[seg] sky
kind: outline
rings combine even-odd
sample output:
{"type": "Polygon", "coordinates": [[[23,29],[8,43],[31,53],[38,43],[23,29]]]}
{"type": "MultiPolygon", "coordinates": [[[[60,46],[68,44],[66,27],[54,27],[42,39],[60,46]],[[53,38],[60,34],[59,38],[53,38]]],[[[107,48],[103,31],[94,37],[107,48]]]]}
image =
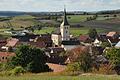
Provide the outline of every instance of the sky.
{"type": "Polygon", "coordinates": [[[120,0],[0,0],[0,11],[18,11],[33,12],[37,12],[50,11],[54,12],[61,11],[63,10],[64,6],[65,5],[68,11],[96,11],[105,10],[120,9],[120,0]]]}

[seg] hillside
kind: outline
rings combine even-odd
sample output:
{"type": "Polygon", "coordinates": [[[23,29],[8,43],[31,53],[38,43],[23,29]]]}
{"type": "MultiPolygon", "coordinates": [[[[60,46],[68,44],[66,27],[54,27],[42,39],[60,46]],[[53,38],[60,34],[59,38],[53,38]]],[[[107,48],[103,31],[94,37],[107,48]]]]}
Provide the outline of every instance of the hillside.
{"type": "MultiPolygon", "coordinates": [[[[68,15],[68,20],[71,26],[70,32],[75,36],[77,36],[81,34],[87,34],[89,29],[92,28],[96,28],[98,32],[106,32],[116,30],[114,31],[119,31],[120,29],[120,14],[116,14],[116,16],[113,14],[105,14],[103,15],[98,15],[98,17],[94,20],[86,21],[88,17],[92,17],[95,15],[68,15]]],[[[0,29],[2,29],[2,31],[0,33],[1,34],[7,35],[2,32],[7,29],[7,30],[12,28],[17,29],[21,29],[22,27],[22,29],[32,26],[40,25],[42,26],[42,30],[36,30],[33,32],[37,34],[50,33],[55,30],[55,27],[58,27],[60,26],[62,19],[62,17],[60,16],[50,16],[50,17],[49,19],[46,19],[46,17],[49,17],[49,16],[37,16],[25,15],[26,14],[12,17],[4,17],[6,18],[2,17],[0,19],[0,29]],[[8,23],[11,23],[12,27],[6,28],[8,27],[8,23]],[[56,19],[57,17],[57,21],[56,19]],[[58,21],[59,20],[61,21],[58,21]],[[57,26],[56,25],[57,23],[57,26]]]]}

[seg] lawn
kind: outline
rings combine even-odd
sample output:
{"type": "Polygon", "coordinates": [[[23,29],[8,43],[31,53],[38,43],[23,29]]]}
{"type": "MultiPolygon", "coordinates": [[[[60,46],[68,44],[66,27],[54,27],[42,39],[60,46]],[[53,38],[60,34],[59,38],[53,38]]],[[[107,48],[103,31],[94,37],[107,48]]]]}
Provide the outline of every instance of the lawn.
{"type": "Polygon", "coordinates": [[[32,75],[28,75],[18,76],[4,77],[0,77],[0,80],[120,80],[120,76],[114,75],[90,75],[82,76],[84,75],[76,76],[43,76],[38,74],[34,75],[36,74],[32,75]]]}

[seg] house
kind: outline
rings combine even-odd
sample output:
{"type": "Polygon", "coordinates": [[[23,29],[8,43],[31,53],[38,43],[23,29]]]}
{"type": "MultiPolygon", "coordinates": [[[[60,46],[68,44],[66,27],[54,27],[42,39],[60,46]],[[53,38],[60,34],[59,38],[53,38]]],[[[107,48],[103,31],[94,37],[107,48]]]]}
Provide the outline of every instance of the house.
{"type": "Polygon", "coordinates": [[[60,44],[62,40],[61,39],[61,35],[56,33],[53,33],[51,37],[52,37],[53,45],[57,46],[60,45],[60,44]]]}
{"type": "Polygon", "coordinates": [[[15,47],[19,44],[19,40],[15,38],[10,38],[9,40],[8,38],[6,45],[2,46],[2,48],[0,49],[8,51],[8,48],[11,47],[14,49],[15,49],[15,47]]]}
{"type": "Polygon", "coordinates": [[[52,47],[52,43],[51,34],[41,34],[40,37],[37,37],[36,40],[38,39],[39,42],[39,38],[43,40],[46,45],[46,47],[52,47]]]}
{"type": "Polygon", "coordinates": [[[2,47],[6,45],[7,43],[6,39],[0,39],[0,50],[2,50],[2,47]]]}
{"type": "Polygon", "coordinates": [[[87,43],[91,42],[91,40],[89,36],[90,35],[79,35],[81,36],[77,39],[81,42],[87,43]]]}
{"type": "Polygon", "coordinates": [[[15,53],[4,52],[0,52],[0,60],[1,64],[3,62],[8,62],[11,58],[12,57],[16,56],[15,55],[15,53]]]}
{"type": "Polygon", "coordinates": [[[94,42],[94,46],[98,46],[97,47],[101,46],[102,42],[103,41],[100,41],[97,37],[94,42]]]}
{"type": "Polygon", "coordinates": [[[119,33],[117,32],[109,32],[107,35],[108,40],[111,45],[114,46],[119,42],[119,33]]]}
{"type": "Polygon", "coordinates": [[[19,41],[18,39],[14,38],[10,38],[9,40],[8,38],[7,44],[4,46],[9,47],[15,47],[16,45],[19,41]]]}
{"type": "Polygon", "coordinates": [[[84,54],[84,51],[86,54],[86,51],[89,55],[89,51],[90,51],[88,46],[79,46],[69,51],[68,52],[69,55],[68,56],[65,62],[66,64],[74,62],[78,59],[80,54],[84,54]]]}
{"type": "Polygon", "coordinates": [[[34,47],[41,48],[45,48],[46,47],[46,43],[45,45],[44,41],[40,41],[38,42],[29,42],[26,44],[33,46],[34,47]]]}
{"type": "Polygon", "coordinates": [[[119,39],[108,39],[108,42],[112,45],[110,46],[115,46],[119,41],[119,39]]]}
{"type": "Polygon", "coordinates": [[[115,46],[115,48],[120,48],[120,40],[115,46]]]}
{"type": "Polygon", "coordinates": [[[29,45],[40,48],[52,47],[52,43],[51,36],[50,34],[40,34],[42,35],[38,36],[34,39],[30,40],[30,42],[28,42],[29,45]]]}
{"type": "Polygon", "coordinates": [[[119,38],[119,33],[117,32],[112,31],[114,32],[110,32],[106,35],[108,39],[114,39],[119,38]]]}
{"type": "Polygon", "coordinates": [[[51,54],[58,54],[65,51],[64,48],[60,47],[50,47],[45,50],[51,54]]]}
{"type": "Polygon", "coordinates": [[[49,63],[62,64],[63,64],[66,58],[62,56],[59,55],[63,52],[65,52],[64,48],[60,47],[48,47],[50,48],[46,48],[45,51],[45,52],[48,57],[47,62],[49,63]]]}
{"type": "Polygon", "coordinates": [[[21,42],[29,42],[31,40],[29,39],[34,39],[38,36],[40,35],[36,35],[31,33],[26,33],[26,35],[16,35],[12,36],[12,38],[16,38],[17,39],[21,42]]]}

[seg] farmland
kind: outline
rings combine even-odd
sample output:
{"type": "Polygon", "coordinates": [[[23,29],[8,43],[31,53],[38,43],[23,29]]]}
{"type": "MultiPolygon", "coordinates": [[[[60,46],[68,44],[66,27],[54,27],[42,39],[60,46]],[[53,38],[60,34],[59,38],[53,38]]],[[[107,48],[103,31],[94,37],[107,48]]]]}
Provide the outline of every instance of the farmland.
{"type": "MultiPolygon", "coordinates": [[[[79,27],[75,28],[74,26],[70,28],[70,33],[75,36],[77,36],[81,34],[87,34],[89,29],[92,28],[96,28],[98,32],[106,32],[115,30],[118,31],[120,30],[120,15],[116,16],[118,17],[113,17],[113,15],[112,15],[109,17],[104,17],[104,15],[99,15],[97,19],[95,20],[90,21],[86,21],[87,17],[91,17],[94,15],[68,15],[68,20],[70,24],[70,25],[74,25],[78,24],[84,27],[79,27]]],[[[41,24],[42,22],[34,19],[36,18],[36,17],[29,15],[23,15],[19,16],[16,16],[11,18],[10,22],[11,22],[13,28],[16,29],[16,28],[19,29],[22,27],[23,29],[27,27],[33,26],[37,24],[41,24]]],[[[44,27],[40,30],[35,30],[34,33],[39,34],[50,33],[55,30],[55,27],[53,26],[46,27],[46,26],[44,27]]],[[[9,25],[7,25],[8,21],[1,21],[0,24],[0,34],[9,36],[8,34],[4,34],[3,31],[6,30],[10,29],[11,28],[6,28],[4,27],[9,25]]],[[[50,22],[53,24],[59,23],[57,21],[53,20],[52,19],[49,23],[50,25],[50,22]],[[55,23],[52,23],[53,22],[55,23]]],[[[49,21],[42,20],[44,24],[49,21]]],[[[59,27],[58,25],[57,27],[59,27]]]]}

